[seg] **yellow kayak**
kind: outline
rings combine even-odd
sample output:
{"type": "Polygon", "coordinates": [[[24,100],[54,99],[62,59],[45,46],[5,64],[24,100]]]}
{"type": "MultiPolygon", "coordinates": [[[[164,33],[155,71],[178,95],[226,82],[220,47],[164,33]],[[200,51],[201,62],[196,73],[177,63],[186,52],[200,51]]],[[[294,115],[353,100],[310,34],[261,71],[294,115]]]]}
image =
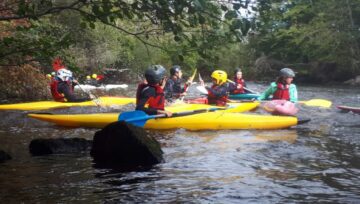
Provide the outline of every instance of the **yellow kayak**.
{"type": "MultiPolygon", "coordinates": [[[[118,120],[119,113],[100,113],[98,114],[28,114],[28,116],[36,119],[48,122],[54,123],[61,126],[76,127],[88,127],[101,128],[105,126],[110,123],[114,122],[118,120]]],[[[225,107],[212,106],[204,104],[182,104],[180,105],[166,107],[166,110],[176,113],[179,112],[197,110],[213,108],[223,108],[225,107]]],[[[243,112],[251,110],[255,108],[259,105],[259,102],[249,102],[245,103],[232,103],[230,107],[222,112],[243,112]]]]}
{"type": "Polygon", "coordinates": [[[63,108],[79,106],[104,106],[125,105],[131,103],[135,103],[135,98],[115,97],[99,97],[96,101],[76,102],[64,102],[48,101],[30,102],[24,103],[10,104],[6,104],[0,105],[0,110],[41,110],[57,108],[63,108]]]}
{"type": "MultiPolygon", "coordinates": [[[[182,128],[190,130],[210,130],[233,129],[276,129],[287,128],[298,124],[299,120],[295,117],[275,116],[260,115],[236,113],[231,112],[235,110],[228,109],[224,111],[207,112],[178,117],[153,119],[149,119],[145,124],[144,128],[149,129],[173,129],[182,128]]],[[[29,114],[28,116],[36,119],[53,123],[61,126],[76,127],[85,127],[102,128],[109,124],[118,120],[119,113],[100,113],[98,114],[78,114],[64,115],[42,114],[29,114]]],[[[251,107],[248,105],[253,103],[243,103],[238,110],[242,108],[241,106],[251,107]]],[[[173,110],[170,106],[167,110],[175,112],[174,110],[180,108],[176,107],[173,110]]],[[[193,105],[204,105],[202,104],[190,104],[193,105]]],[[[184,112],[184,109],[180,110],[184,112]]]]}

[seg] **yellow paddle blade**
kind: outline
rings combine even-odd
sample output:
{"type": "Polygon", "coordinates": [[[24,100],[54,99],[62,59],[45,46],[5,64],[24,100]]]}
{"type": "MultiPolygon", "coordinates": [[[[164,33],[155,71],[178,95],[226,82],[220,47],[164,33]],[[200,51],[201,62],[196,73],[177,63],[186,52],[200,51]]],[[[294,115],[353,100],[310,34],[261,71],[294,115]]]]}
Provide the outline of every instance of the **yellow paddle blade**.
{"type": "Polygon", "coordinates": [[[196,67],[192,75],[189,79],[190,82],[194,82],[193,81],[197,72],[197,68],[196,67]]]}
{"type": "Polygon", "coordinates": [[[322,99],[310,99],[312,100],[304,101],[299,101],[299,103],[304,104],[308,106],[315,106],[319,107],[330,108],[332,104],[332,102],[328,100],[322,99]]]}

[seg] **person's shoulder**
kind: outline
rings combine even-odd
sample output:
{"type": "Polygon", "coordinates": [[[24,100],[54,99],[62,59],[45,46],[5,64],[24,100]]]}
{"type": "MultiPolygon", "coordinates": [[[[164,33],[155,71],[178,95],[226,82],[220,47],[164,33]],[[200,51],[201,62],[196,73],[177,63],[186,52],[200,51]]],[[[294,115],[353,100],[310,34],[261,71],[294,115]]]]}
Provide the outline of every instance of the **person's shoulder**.
{"type": "Polygon", "coordinates": [[[296,88],[296,85],[294,84],[290,84],[289,87],[292,88],[296,88]]]}
{"type": "Polygon", "coordinates": [[[272,87],[277,87],[277,83],[275,82],[271,82],[270,85],[272,87]]]}

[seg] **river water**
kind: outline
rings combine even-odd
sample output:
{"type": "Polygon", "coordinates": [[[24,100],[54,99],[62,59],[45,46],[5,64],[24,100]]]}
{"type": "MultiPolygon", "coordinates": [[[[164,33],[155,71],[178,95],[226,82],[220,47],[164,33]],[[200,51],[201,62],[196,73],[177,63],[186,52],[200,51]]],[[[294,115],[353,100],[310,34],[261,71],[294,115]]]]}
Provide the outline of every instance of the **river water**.
{"type": "MultiPolygon", "coordinates": [[[[75,129],[58,127],[26,117],[27,112],[17,111],[8,111],[0,112],[0,148],[12,155],[12,160],[0,164],[0,203],[117,203],[128,202],[151,203],[189,202],[194,203],[293,203],[299,202],[360,203],[360,115],[342,112],[336,109],[336,105],[349,105],[360,106],[360,90],[356,88],[342,87],[297,86],[301,100],[316,98],[331,100],[334,105],[329,109],[301,106],[298,116],[312,118],[311,122],[288,129],[266,131],[248,130],[196,131],[177,130],[156,132],[156,138],[161,144],[164,154],[165,162],[157,165],[150,169],[130,172],[121,172],[110,169],[98,169],[93,167],[92,158],[86,153],[31,157],[28,146],[31,140],[37,138],[78,137],[91,139],[97,130],[81,128],[75,129]]],[[[56,113],[77,113],[111,111],[115,110],[101,110],[94,108],[74,108],[49,111],[56,113]]],[[[250,88],[260,91],[265,89],[264,85],[250,84],[250,88]]],[[[121,94],[130,96],[134,93],[132,89],[121,94]]]]}

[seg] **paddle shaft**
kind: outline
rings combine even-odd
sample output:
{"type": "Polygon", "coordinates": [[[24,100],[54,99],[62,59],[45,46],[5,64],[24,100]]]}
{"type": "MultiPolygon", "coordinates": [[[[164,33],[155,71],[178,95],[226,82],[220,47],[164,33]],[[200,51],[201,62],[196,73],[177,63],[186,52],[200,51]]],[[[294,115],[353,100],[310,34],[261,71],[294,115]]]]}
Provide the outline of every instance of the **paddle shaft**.
{"type": "MultiPolygon", "coordinates": [[[[259,93],[247,88],[248,87],[243,86],[243,89],[249,92],[250,93],[255,94],[259,94],[259,93]]],[[[233,81],[228,79],[226,80],[231,83],[236,85],[237,84],[233,81]]]]}
{"type": "Polygon", "coordinates": [[[80,90],[86,94],[91,98],[91,96],[92,94],[95,98],[95,100],[93,100],[97,106],[101,106],[100,101],[98,97],[94,95],[89,92],[87,92],[81,87],[80,83],[77,83],[78,86],[80,90]]]}
{"type": "MultiPolygon", "coordinates": [[[[187,92],[189,88],[192,84],[192,83],[197,71],[197,69],[195,69],[193,75],[190,77],[189,82],[190,82],[185,89],[184,92],[185,94],[187,92]]],[[[183,101],[185,96],[183,96],[179,99],[182,101],[183,101]]]]}

